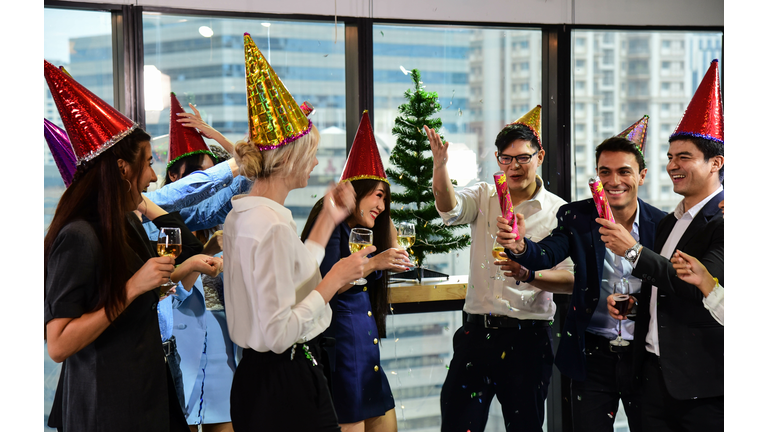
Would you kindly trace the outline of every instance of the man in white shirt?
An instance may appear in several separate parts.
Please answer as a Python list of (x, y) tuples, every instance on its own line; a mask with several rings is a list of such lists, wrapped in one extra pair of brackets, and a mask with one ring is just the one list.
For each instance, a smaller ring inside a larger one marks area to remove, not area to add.
[[(445, 224), (471, 224), (471, 237), (469, 282), (464, 309), (468, 320), (453, 336), (454, 354), (441, 394), (442, 431), (483, 430), (493, 397), (497, 396), (501, 405), (507, 430), (541, 430), (544, 418), (544, 404), (552, 371), (553, 355), (550, 323), (556, 311), (551, 292), (570, 292), (573, 285), (572, 263), (568, 258), (553, 269), (536, 272), (536, 280), (493, 280), (496, 269), (492, 253), (496, 229), (495, 222), (501, 211), (494, 184), (482, 183), (455, 192), (450, 182), (447, 169), (448, 147), (433, 130), (426, 128), (433, 154), (433, 189), (437, 209)], [(531, 227), (528, 233), (534, 242), (544, 238), (557, 225), (556, 212), (566, 202), (545, 189), (535, 171), (545, 158), (538, 134), (539, 106), (524, 117), (502, 129), (496, 139), (498, 167), (505, 172), (515, 211), (524, 214)], [(523, 268), (520, 274), (528, 274)]]
[[(653, 250), (640, 246), (633, 260), (633, 275), (643, 280), (636, 319), (635, 340), (644, 340), (646, 344), (635, 344), (635, 374), (641, 375), (643, 387), (643, 429), (649, 431), (722, 431), (724, 427), (724, 328), (702, 306), (703, 295), (698, 288), (678, 278), (670, 258), (677, 249), (698, 258), (724, 287), (724, 221), (718, 205), (724, 196), (722, 185), (724, 161), (724, 141), (719, 82), (715, 60), (705, 76), (677, 129), (670, 138), (667, 171), (673, 182), (674, 191), (684, 197), (673, 213), (666, 216), (658, 225)], [(607, 247), (615, 253), (624, 253), (635, 246), (636, 241), (620, 226), (598, 218), (603, 227), (599, 230)], [(611, 317), (621, 318), (612, 299), (607, 300)]]

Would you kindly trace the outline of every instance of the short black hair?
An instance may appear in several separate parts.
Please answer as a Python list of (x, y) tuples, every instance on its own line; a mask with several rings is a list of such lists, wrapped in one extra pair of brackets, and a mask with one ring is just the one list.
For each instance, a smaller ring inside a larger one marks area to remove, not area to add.
[[(670, 140), (670, 142), (677, 140), (690, 140), (703, 153), (705, 162), (713, 157), (718, 156), (724, 156), (724, 143), (700, 137), (688, 136), (678, 136)], [(724, 181), (724, 164), (719, 171), (719, 179), (721, 183)]]
[(525, 141), (530, 141), (532, 147), (536, 150), (541, 150), (541, 144), (531, 128), (520, 124), (511, 124), (504, 127), (499, 133), (496, 138), (495, 145), (499, 153), (500, 153), (516, 140), (521, 139)]
[(597, 167), (599, 158), (603, 151), (626, 152), (634, 155), (638, 164), (640, 172), (646, 168), (646, 165), (643, 154), (639, 147), (633, 142), (623, 137), (612, 137), (605, 140), (595, 148), (595, 162)]

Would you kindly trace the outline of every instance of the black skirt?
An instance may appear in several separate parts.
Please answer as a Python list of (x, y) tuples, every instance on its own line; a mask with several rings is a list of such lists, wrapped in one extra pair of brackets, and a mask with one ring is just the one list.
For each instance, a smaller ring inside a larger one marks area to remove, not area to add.
[(237, 431), (294, 431), (298, 432), (321, 431), (340, 431), (337, 418), (320, 359), (319, 337), (304, 344), (296, 344), (285, 352), (280, 354), (269, 352), (263, 353), (248, 349), (243, 349), (243, 357), (235, 372), (231, 390), (230, 407), (233, 429)]

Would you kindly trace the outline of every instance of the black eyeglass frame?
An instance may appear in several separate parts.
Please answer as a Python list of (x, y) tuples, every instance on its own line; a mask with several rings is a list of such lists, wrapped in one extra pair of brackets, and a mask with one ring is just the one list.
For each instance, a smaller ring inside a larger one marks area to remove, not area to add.
[[(505, 155), (503, 154), (497, 155), (497, 161), (502, 165), (508, 165), (512, 163), (512, 160), (516, 160), (518, 164), (523, 165), (530, 163), (535, 155), (540, 151), (536, 150), (533, 154), (522, 154), (515, 156)], [(506, 163), (502, 161), (502, 157), (506, 158), (510, 158), (509, 162)], [(529, 159), (524, 162), (519, 159), (522, 157), (528, 157)]]

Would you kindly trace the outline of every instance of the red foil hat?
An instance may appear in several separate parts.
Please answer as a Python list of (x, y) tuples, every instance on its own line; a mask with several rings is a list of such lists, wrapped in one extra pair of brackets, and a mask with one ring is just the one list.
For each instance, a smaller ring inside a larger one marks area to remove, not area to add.
[(700, 137), (724, 144), (724, 123), (719, 74), (718, 60), (714, 59), (698, 87), (674, 133), (669, 138), (670, 142), (676, 139), (687, 137)]
[(364, 111), (348, 157), (343, 170), (340, 182), (351, 181), (363, 179), (372, 179), (390, 183), (387, 179), (372, 129), (367, 110)]
[(649, 115), (644, 115), (642, 118), (616, 136), (625, 138), (635, 144), (640, 149), (641, 153), (644, 153), (644, 148), (646, 140)]
[(66, 130), (79, 165), (96, 157), (133, 131), (138, 125), (73, 79), (73, 78), (44, 59), (44, 74), (50, 90)]
[(169, 147), (169, 161), (166, 168), (170, 168), (175, 162), (182, 158), (190, 155), (203, 153), (210, 155), (215, 164), (217, 159), (208, 146), (201, 135), (195, 128), (187, 127), (176, 121), (180, 118), (177, 114), (185, 112), (175, 94), (171, 91), (170, 118)]
[(527, 113), (515, 121), (505, 126), (508, 126), (516, 124), (523, 125), (531, 129), (538, 141), (539, 146), (543, 149), (543, 146), (541, 138), (541, 105), (537, 105)]

